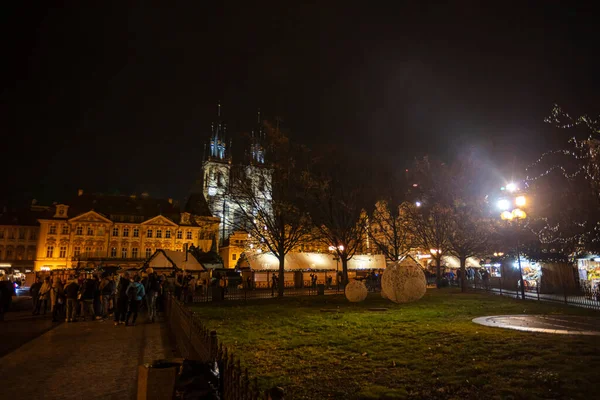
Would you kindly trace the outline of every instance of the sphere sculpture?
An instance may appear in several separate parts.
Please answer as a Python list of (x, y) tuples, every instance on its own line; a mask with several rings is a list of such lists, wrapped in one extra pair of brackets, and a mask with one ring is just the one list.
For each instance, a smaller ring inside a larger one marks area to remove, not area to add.
[(360, 302), (365, 300), (367, 296), (368, 291), (365, 285), (362, 281), (357, 281), (355, 280), (350, 282), (346, 286), (345, 291), (345, 295), (347, 299), (351, 302)]
[(397, 263), (386, 268), (383, 274), (381, 283), (382, 289), (382, 297), (386, 298), (396, 303), (404, 303), (419, 300), (426, 293), (426, 279), (421, 267), (417, 265)]

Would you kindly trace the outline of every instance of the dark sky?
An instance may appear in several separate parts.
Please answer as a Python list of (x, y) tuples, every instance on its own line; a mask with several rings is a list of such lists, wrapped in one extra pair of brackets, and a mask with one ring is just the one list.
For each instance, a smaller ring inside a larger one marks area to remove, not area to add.
[(458, 156), (466, 144), (477, 146), (503, 172), (537, 158), (541, 151), (567, 139), (542, 122), (556, 101), (574, 112), (598, 112), (600, 87), (598, 45), (595, 40), (597, 15), (590, 2), (549, 1), (451, 2), (443, 6), (430, 2), (306, 2), (299, 6), (283, 1), (255, 5), (250, 2), (154, 2), (99, 2), (103, 7), (92, 7), (89, 2), (21, 2), (3, 12), (5, 81), (2, 92), (4, 196), (59, 200), (81, 188), (87, 191), (149, 192), (157, 196), (183, 198), (199, 173), (203, 148), (220, 99), (231, 134), (250, 130), (258, 107), (268, 116), (281, 116), (295, 139), (311, 145), (335, 143), (348, 149), (348, 156), (358, 163), (374, 164), (383, 161), (404, 169), (415, 156), (427, 153), (443, 158)]

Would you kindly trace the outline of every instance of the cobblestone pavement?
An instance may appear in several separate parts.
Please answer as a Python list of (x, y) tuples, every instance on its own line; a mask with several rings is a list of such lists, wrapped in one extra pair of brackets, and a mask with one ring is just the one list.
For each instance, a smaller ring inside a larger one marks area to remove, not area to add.
[(137, 368), (141, 364), (177, 356), (170, 344), (166, 325), (157, 322), (153, 324), (145, 323), (143, 316), (135, 327), (114, 326), (112, 321), (93, 321), (62, 324), (6, 355), (0, 359), (0, 376), (3, 382), (2, 398), (14, 399), (135, 399), (137, 391)]

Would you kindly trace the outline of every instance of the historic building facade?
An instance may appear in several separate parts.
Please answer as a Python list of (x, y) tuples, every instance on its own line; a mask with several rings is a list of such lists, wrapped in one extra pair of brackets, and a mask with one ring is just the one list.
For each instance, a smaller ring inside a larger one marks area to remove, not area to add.
[(207, 251), (217, 243), (219, 219), (211, 215), (201, 195), (192, 194), (183, 210), (171, 200), (153, 199), (147, 196), (86, 195), (79, 191), (79, 195), (69, 203), (55, 205), (46, 216), (39, 218), (39, 234), (35, 264), (35, 270), (49, 270), (53, 269), (118, 265), (125, 268), (141, 266), (157, 249), (177, 250), (181, 251), (193, 245)]
[(264, 144), (266, 138), (260, 112), (257, 113), (256, 127), (251, 132), (250, 142), (244, 158), (244, 163), (236, 165), (232, 163), (231, 140), (227, 144), (226, 131), (226, 125), (221, 116), (221, 105), (218, 104), (217, 121), (211, 125), (211, 134), (208, 144), (205, 148), (205, 155), (202, 165), (202, 190), (210, 211), (213, 215), (221, 220), (219, 227), (220, 244), (222, 243), (235, 231), (243, 228), (241, 207), (250, 207), (245, 199), (249, 195), (236, 196), (232, 188), (240, 180), (245, 180), (247, 188), (252, 191), (252, 197), (255, 201), (259, 201), (261, 207), (267, 207), (271, 200), (271, 172), (265, 164), (266, 150)]
[(39, 236), (39, 224), (37, 220), (38, 216), (46, 212), (48, 208), (40, 207), (33, 203), (31, 209), (23, 210), (3, 210), (0, 216), (0, 268), (4, 268), (8, 269), (13, 268), (18, 270), (23, 273), (33, 270)]

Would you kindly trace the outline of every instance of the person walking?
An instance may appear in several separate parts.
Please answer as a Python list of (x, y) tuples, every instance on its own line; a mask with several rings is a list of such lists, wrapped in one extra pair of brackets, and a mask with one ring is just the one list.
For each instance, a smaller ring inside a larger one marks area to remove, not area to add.
[(31, 286), (29, 291), (31, 298), (32, 296), (33, 308), (33, 313), (35, 316), (36, 310), (37, 308), (38, 310), (39, 295), (42, 284), (40, 278), (36, 276), (35, 281)]
[(127, 290), (131, 282), (130, 279), (130, 274), (126, 270), (121, 276), (118, 281), (116, 289), (116, 305), (114, 308), (114, 325), (125, 324), (126, 317), (128, 308), (128, 303)]
[(71, 279), (67, 284), (64, 289), (66, 300), (66, 317), (65, 322), (74, 322), (76, 319), (77, 299), (79, 291), (79, 285), (77, 279)]
[(146, 295), (146, 303), (148, 314), (148, 319), (150, 322), (154, 322), (157, 314), (157, 300), (160, 293), (161, 286), (160, 281), (157, 274), (153, 270), (152, 268), (148, 268), (147, 272), (148, 274), (148, 278), (147, 283), (145, 287)]
[(133, 282), (130, 283), (126, 291), (129, 302), (129, 309), (126, 316), (125, 325), (130, 326), (129, 321), (131, 316), (133, 315), (131, 326), (135, 326), (136, 321), (138, 314), (140, 304), (142, 299), (145, 295), (145, 291), (144, 286), (140, 283), (140, 279), (139, 275), (136, 275)]
[(34, 314), (36, 315), (40, 314), (40, 308), (43, 307), (43, 314), (45, 315), (47, 311), (48, 302), (50, 298), (50, 292), (52, 288), (50, 282), (50, 277), (45, 277), (42, 285), (40, 289), (39, 294), (38, 302), (35, 309)]

